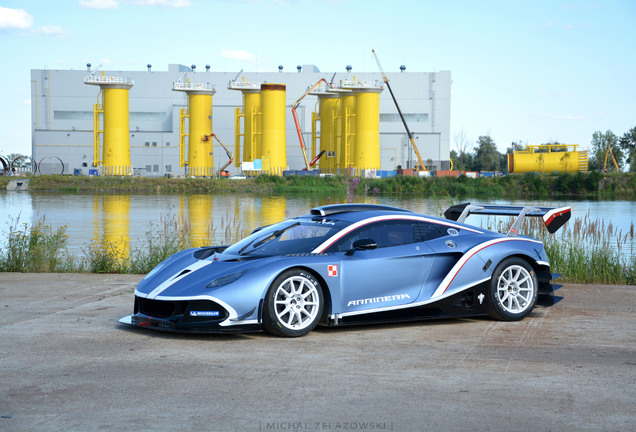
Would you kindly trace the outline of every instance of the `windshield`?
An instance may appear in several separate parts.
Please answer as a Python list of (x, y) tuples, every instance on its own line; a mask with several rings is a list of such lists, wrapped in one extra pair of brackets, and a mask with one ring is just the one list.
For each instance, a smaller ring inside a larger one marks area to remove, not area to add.
[(238, 255), (263, 256), (282, 255), (302, 253), (309, 253), (331, 236), (351, 223), (351, 222), (328, 220), (293, 219), (266, 227), (254, 233), (225, 250), (224, 254)]

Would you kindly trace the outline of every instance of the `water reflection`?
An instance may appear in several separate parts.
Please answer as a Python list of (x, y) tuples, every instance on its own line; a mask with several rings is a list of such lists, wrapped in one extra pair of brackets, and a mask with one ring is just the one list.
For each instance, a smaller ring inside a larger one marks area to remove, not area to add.
[[(8, 225), (19, 216), (21, 223), (35, 224), (39, 218), (45, 217), (45, 223), (55, 228), (66, 224), (69, 238), (69, 252), (81, 256), (92, 242), (110, 243), (117, 246), (112, 251), (119, 258), (142, 246), (149, 230), (157, 231), (167, 219), (181, 221), (189, 226), (189, 239), (194, 246), (213, 244), (226, 244), (239, 237), (243, 237), (257, 227), (278, 222), (287, 218), (306, 214), (311, 208), (322, 205), (347, 202), (346, 196), (329, 196), (313, 194), (305, 196), (267, 196), (226, 194), (204, 195), (129, 195), (55, 194), (0, 191), (0, 232), (4, 235), (8, 230)], [(572, 205), (574, 218), (583, 218), (588, 211), (590, 218), (611, 221), (616, 231), (628, 232), (636, 214), (636, 202), (626, 201), (597, 202), (593, 201), (565, 202), (524, 202), (499, 200), (497, 204), (527, 204), (547, 206)], [(389, 205), (406, 208), (421, 213), (438, 216), (450, 205), (466, 201), (480, 201), (467, 199), (456, 200), (420, 197), (357, 197), (355, 201)]]
[(104, 252), (108, 254), (113, 258), (122, 261), (129, 255), (130, 249), (130, 195), (103, 195), (103, 196), (93, 196), (93, 215), (94, 233), (92, 241), (94, 245), (101, 246)]

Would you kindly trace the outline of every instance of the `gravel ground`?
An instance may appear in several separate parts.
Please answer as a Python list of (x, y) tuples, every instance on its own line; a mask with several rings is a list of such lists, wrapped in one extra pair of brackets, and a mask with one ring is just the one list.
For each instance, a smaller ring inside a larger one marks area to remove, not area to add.
[(525, 321), (510, 323), (479, 319), (461, 319), (390, 325), (318, 329), (300, 339), (281, 339), (262, 334), (208, 336), (167, 334), (122, 326), (117, 319), (131, 312), (137, 275), (41, 274), (0, 273), (0, 431), (176, 430), (225, 431), (385, 430), (398, 431), (435, 430), (472, 431), (636, 431), (636, 286), (565, 285), (558, 293), (565, 299), (552, 308), (537, 308)]

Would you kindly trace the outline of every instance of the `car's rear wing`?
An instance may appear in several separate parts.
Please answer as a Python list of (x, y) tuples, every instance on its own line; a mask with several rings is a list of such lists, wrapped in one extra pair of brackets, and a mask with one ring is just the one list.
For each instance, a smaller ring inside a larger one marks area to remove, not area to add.
[(571, 218), (571, 210), (570, 206), (557, 208), (553, 207), (517, 206), (497, 205), (473, 205), (469, 203), (463, 203), (449, 208), (444, 212), (444, 216), (448, 219), (460, 222), (464, 222), (467, 217), (471, 214), (510, 216), (517, 216), (507, 235), (512, 237), (517, 236), (519, 230), (526, 216), (533, 217), (542, 217), (547, 228), (550, 233), (554, 233), (566, 223)]

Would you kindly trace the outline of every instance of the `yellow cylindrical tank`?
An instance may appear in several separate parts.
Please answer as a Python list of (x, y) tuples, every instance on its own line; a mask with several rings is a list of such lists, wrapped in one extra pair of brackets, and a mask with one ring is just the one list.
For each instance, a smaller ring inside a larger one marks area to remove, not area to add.
[[(132, 167), (130, 157), (129, 112), (129, 90), (134, 86), (134, 81), (122, 77), (107, 76), (102, 72), (101, 76), (90, 75), (84, 79), (84, 84), (100, 86), (103, 106), (99, 107), (99, 99), (94, 110), (94, 165), (99, 168), (100, 174), (105, 175), (132, 175)], [(99, 113), (103, 113), (103, 130), (99, 131)], [(99, 137), (101, 131), (103, 135), (103, 142), (101, 146), (101, 157)]]
[(355, 97), (353, 93), (341, 93), (339, 99), (338, 121), (339, 125), (339, 136), (336, 142), (336, 155), (337, 161), (336, 163), (340, 174), (352, 166), (352, 151), (355, 144), (355, 129), (356, 125), (355, 118)]
[(189, 195), (187, 200), (188, 210), (188, 217), (190, 225), (190, 239), (193, 247), (205, 246), (210, 244), (212, 216), (212, 195), (202, 194)]
[(132, 175), (132, 169), (130, 155), (129, 114), (129, 88), (119, 88), (119, 86), (103, 86), (104, 105), (103, 122), (103, 149), (102, 160), (103, 170), (105, 175)]
[(122, 263), (128, 257), (130, 250), (129, 225), (130, 225), (130, 195), (106, 195), (102, 197), (103, 221), (103, 240), (102, 245), (105, 251), (114, 259)]
[(262, 136), (261, 140), (262, 152), (262, 172), (267, 174), (278, 175), (282, 175), (283, 171), (287, 169), (286, 138), (286, 88), (285, 84), (275, 84), (270, 83), (261, 85)]
[(355, 141), (352, 152), (352, 163), (357, 175), (362, 170), (380, 170), (380, 144), (379, 121), (379, 94), (381, 90), (365, 89), (363, 90), (355, 90)]
[(320, 123), (320, 151), (324, 151), (328, 152), (320, 159), (319, 167), (323, 173), (336, 173), (336, 157), (333, 156), (337, 154), (336, 150), (335, 131), (335, 114), (338, 104), (338, 95), (333, 93), (318, 94), (319, 101)]
[(250, 162), (256, 159), (260, 159), (262, 154), (261, 141), (261, 127), (260, 122), (261, 100), (261, 95), (259, 91), (243, 90), (243, 97), (244, 121), (244, 134), (243, 157), (243, 161)]
[(581, 171), (587, 171), (588, 167), (588, 156), (587, 151), (577, 151), (577, 145), (553, 144), (551, 145), (545, 145), (527, 146), (525, 150), (521, 151), (516, 151), (508, 154), (508, 171), (510, 174), (531, 172), (546, 173), (565, 172), (574, 173)]
[(212, 154), (213, 142), (211, 137), (212, 131), (212, 95), (208, 92), (204, 92), (188, 91), (188, 98), (189, 126), (188, 131), (189, 135), (188, 140), (188, 165), (186, 169), (186, 175), (193, 176), (214, 176), (213, 163), (213, 152)]

